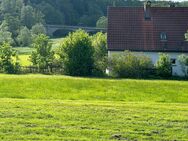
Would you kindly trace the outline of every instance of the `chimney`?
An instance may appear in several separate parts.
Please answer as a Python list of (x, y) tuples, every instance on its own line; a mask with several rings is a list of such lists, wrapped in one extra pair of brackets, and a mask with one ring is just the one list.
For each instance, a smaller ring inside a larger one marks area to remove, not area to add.
[(144, 5), (144, 12), (145, 20), (151, 20), (151, 15), (150, 11), (151, 5), (151, 1), (147, 1)]

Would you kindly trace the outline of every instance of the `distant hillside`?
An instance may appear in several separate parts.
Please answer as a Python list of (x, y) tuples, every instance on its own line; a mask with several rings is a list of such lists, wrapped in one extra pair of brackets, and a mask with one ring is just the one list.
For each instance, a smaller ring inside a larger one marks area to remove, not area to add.
[[(107, 14), (107, 7), (115, 5), (116, 6), (142, 6), (143, 4), (143, 0), (142, 2), (137, 0), (39, 0), (30, 0), (31, 4), (41, 10), (45, 16), (45, 19), (48, 24), (57, 24), (76, 25), (91, 26), (95, 26), (98, 19), (102, 16), (106, 16)], [(152, 1), (153, 6), (169, 6), (169, 2), (165, 1), (158, 2)], [(178, 6), (183, 6), (188, 5), (188, 2), (185, 2), (181, 3), (177, 3)]]
[(135, 0), (126, 0), (128, 1), (122, 0), (73, 0), (30, 0), (31, 4), (35, 7), (39, 8), (45, 16), (45, 19), (48, 24), (57, 24), (76, 25), (90, 26), (94, 26), (96, 25), (96, 21), (102, 16), (107, 15), (107, 7), (110, 6), (114, 5), (121, 6), (141, 6), (142, 2)]
[[(83, 26), (91, 26), (95, 27), (97, 22), (97, 27), (105, 27), (107, 19), (106, 20), (107, 12), (107, 6), (133, 6), (131, 7), (139, 6), (143, 6), (145, 1), (131, 0), (0, 0), (0, 32), (1, 30), (0, 39), (0, 43), (5, 41), (10, 43), (15, 46), (29, 46), (31, 38), (31, 34), (40, 32), (45, 33), (45, 27), (43, 26), (45, 23), (50, 24), (78, 25)], [(152, 1), (152, 6), (169, 6), (169, 2), (165, 1)], [(188, 6), (188, 2), (177, 2), (176, 5), (179, 6)], [(27, 42), (25, 42), (25, 37), (27, 37)]]

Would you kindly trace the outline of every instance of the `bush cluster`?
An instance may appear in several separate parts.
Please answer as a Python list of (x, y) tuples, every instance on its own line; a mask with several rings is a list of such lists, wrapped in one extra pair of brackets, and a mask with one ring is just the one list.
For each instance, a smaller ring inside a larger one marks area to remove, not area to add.
[(150, 58), (143, 55), (137, 55), (132, 53), (128, 51), (123, 52), (125, 53), (119, 54), (120, 53), (112, 55), (109, 59), (109, 70), (112, 76), (123, 78), (139, 78), (148, 77), (146, 76), (150, 75), (149, 70), (153, 68), (152, 62)]
[(188, 56), (185, 55), (185, 54), (181, 54), (183, 55), (180, 55), (178, 59), (182, 69), (182, 73), (183, 72), (185, 77), (187, 77), (188, 75)]
[(35, 47), (35, 51), (33, 51), (31, 57), (30, 56), (31, 61), (35, 67), (36, 66), (39, 70), (43, 70), (45, 68), (49, 68), (49, 70), (52, 65), (54, 60), (54, 52), (52, 50), (52, 45), (49, 41), (49, 39), (46, 35), (42, 34), (41, 34), (37, 36), (34, 41), (32, 46), (33, 46), (34, 49)]
[[(172, 77), (172, 64), (170, 58), (167, 54), (160, 54), (157, 63), (153, 64), (151, 59), (143, 54), (126, 51), (122, 53), (118, 53), (108, 57), (107, 48), (107, 38), (106, 34), (100, 33), (91, 36), (86, 32), (82, 30), (78, 30), (75, 32), (71, 33), (66, 37), (64, 39), (59, 47), (55, 50), (53, 50), (49, 37), (44, 34), (36, 33), (36, 35), (31, 46), (35, 49), (30, 56), (30, 60), (35, 68), (37, 68), (37, 72), (45, 73), (42, 71), (52, 72), (52, 70), (62, 70), (58, 72), (60, 72), (68, 75), (75, 76), (93, 76), (102, 77), (106, 75), (106, 71), (108, 70), (110, 75), (114, 77), (125, 78), (143, 78), (156, 76), (163, 77)], [(5, 73), (18, 73), (20, 70), (19, 60), (15, 50), (11, 46), (9, 43), (2, 43), (0, 46), (0, 70)], [(188, 56), (184, 55), (180, 55), (178, 60), (182, 68), (182, 73), (183, 71), (186, 77), (188, 74)], [(24, 41), (30, 42), (30, 40), (26, 40)], [(26, 31), (28, 32), (27, 29), (23, 29)]]
[(144, 55), (144, 54), (133, 53), (128, 51), (123, 52), (125, 53), (118, 54), (120, 53), (112, 55), (109, 59), (109, 71), (112, 76), (123, 78), (136, 78), (155, 77), (164, 77), (162, 78), (171, 77), (172, 75), (172, 64), (170, 58), (167, 54), (163, 54), (161, 53), (160, 52), (158, 61), (154, 65), (149, 57)]
[(9, 43), (4, 43), (0, 45), (0, 71), (2, 71), (4, 73), (14, 74), (15, 73), (19, 73), (20, 69), (20, 66), (18, 60), (17, 54), (15, 50), (13, 49)]
[(78, 30), (78, 31), (69, 34), (64, 40), (61, 46), (58, 50), (57, 53), (58, 54), (63, 67), (64, 67), (65, 71), (66, 74), (74, 76), (94, 76), (92, 75), (99, 76), (104, 75), (106, 68), (104, 64), (106, 56), (107, 56), (107, 51), (106, 34), (100, 33), (97, 34), (93, 36), (90, 36), (89, 34), (82, 30)]
[(156, 72), (158, 76), (164, 77), (168, 77), (172, 76), (172, 64), (169, 56), (168, 55), (163, 53), (162, 55), (161, 53), (159, 59), (155, 65), (156, 69)]

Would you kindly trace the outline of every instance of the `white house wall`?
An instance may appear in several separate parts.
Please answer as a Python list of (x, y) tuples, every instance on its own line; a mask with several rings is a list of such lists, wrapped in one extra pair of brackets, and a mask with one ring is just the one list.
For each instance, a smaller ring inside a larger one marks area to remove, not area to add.
[[(183, 54), (188, 55), (188, 53), (178, 53), (168, 52), (164, 52), (170, 56), (170, 59), (176, 59), (176, 63), (177, 64), (173, 65), (172, 71), (174, 76), (184, 76), (184, 73), (183, 73), (180, 65), (178, 61), (178, 56), (182, 55)], [(153, 64), (157, 64), (155, 63), (158, 61), (159, 57), (159, 52), (133, 52), (139, 55), (145, 55), (151, 58), (151, 59), (153, 63)], [(122, 53), (122, 51), (110, 51), (109, 50), (108, 55), (111, 56), (114, 54)]]

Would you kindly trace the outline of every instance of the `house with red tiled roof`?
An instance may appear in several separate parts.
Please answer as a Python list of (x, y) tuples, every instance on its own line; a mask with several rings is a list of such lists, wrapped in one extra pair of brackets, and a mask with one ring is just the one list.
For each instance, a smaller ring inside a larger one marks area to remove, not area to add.
[(173, 64), (173, 75), (183, 75), (183, 72), (181, 71), (181, 67), (177, 59), (179, 55), (184, 54), (188, 54), (188, 43), (185, 39), (185, 34), (188, 29), (188, 7), (176, 7), (172, 5), (168, 7), (152, 7), (152, 3), (148, 2), (144, 7), (109, 7), (108, 10), (108, 51), (109, 55), (127, 50), (139, 53), (141, 52), (150, 57), (155, 64), (159, 57), (159, 53), (165, 53), (169, 54)]

